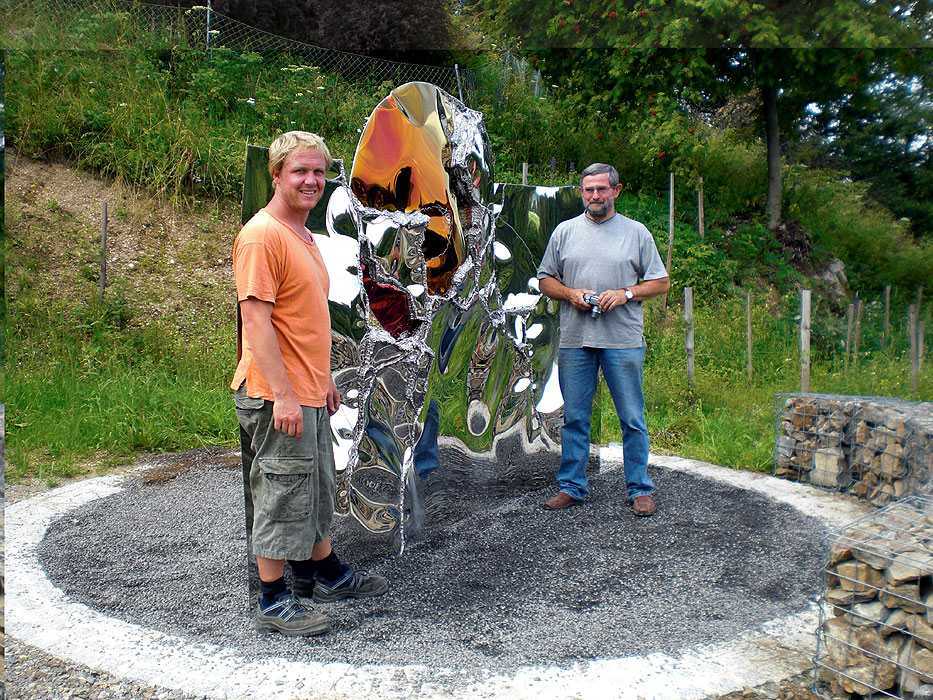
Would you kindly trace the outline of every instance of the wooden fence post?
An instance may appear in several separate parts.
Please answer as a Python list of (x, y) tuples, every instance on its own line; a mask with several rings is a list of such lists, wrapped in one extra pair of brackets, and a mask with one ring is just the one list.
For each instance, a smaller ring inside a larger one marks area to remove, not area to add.
[(924, 366), (925, 350), (926, 326), (926, 321), (924, 319), (918, 323), (918, 352), (919, 356), (918, 361), (918, 371), (922, 371)]
[[(669, 276), (671, 273), (672, 250), (674, 239), (674, 176), (672, 170), (669, 175), (669, 230), (668, 247), (666, 259), (666, 268)], [(666, 317), (668, 302), (668, 293), (663, 294), (662, 311)]]
[(695, 350), (693, 302), (693, 291), (692, 287), (684, 287), (684, 317), (686, 332), (685, 345), (687, 365), (687, 382), (689, 387), (693, 387), (695, 383)]
[(703, 178), (699, 177), (698, 202), (699, 237), (702, 242), (705, 236), (705, 225), (704, 202)]
[(853, 326), (855, 311), (855, 302), (848, 304), (847, 311), (847, 326), (845, 348), (845, 353), (844, 372), (847, 374), (851, 356), (852, 344)]
[(891, 289), (890, 285), (886, 285), (884, 289), (884, 314), (882, 340), (882, 349), (886, 348), (890, 331), (890, 297)]
[(811, 290), (805, 288), (801, 293), (800, 343), (800, 361), (801, 393), (809, 393), (810, 366), (810, 344), (811, 314)]
[(522, 168), (522, 185), (527, 187), (528, 181), (528, 163), (523, 161)]
[(910, 353), (911, 369), (911, 388), (912, 394), (916, 395), (918, 390), (919, 368), (918, 335), (917, 331), (918, 311), (918, 306), (915, 304), (910, 304), (908, 311), (908, 326)]
[(101, 243), (100, 278), (100, 297), (103, 301), (106, 287), (107, 263), (107, 244), (108, 222), (107, 203), (105, 200), (102, 205)]
[(753, 297), (751, 289), (747, 292), (746, 305), (746, 342), (747, 364), (747, 381), (749, 385), (752, 383), (753, 374), (752, 355), (752, 301)]
[(861, 300), (857, 295), (855, 300), (856, 312), (855, 326), (854, 339), (854, 351), (853, 355), (854, 367), (858, 366), (862, 316), (863, 304)]

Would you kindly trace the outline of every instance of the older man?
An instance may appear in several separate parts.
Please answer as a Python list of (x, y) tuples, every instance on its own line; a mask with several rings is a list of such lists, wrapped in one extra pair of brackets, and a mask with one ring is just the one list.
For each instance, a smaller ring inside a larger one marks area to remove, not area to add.
[[(309, 212), (321, 199), (332, 158), (324, 142), (315, 134), (293, 130), (278, 137), (269, 148), (269, 169), (275, 189), (271, 201), (243, 226), (234, 243), (233, 258), (238, 301), (243, 327), (242, 352), (232, 383), (240, 432), (247, 501), (252, 504), (252, 547), (259, 573), (261, 594), (255, 614), (256, 628), (291, 635), (317, 635), (329, 630), (328, 620), (298, 599), (309, 597), (319, 602), (379, 595), (388, 588), (381, 576), (358, 573), (340, 561), (332, 550), (329, 532), (334, 510), (335, 472), (329, 417), (338, 410), (340, 399), (330, 371), (331, 327), (328, 304), (329, 278), (320, 252), (305, 224)], [(286, 559), (294, 574), (293, 590), (288, 587), (283, 574)]]
[(561, 431), (562, 457), (557, 479), (561, 491), (541, 505), (551, 511), (581, 504), (588, 495), (586, 468), (589, 456), (589, 439), (593, 404), (600, 368), (610, 390), (622, 428), (624, 465), (628, 495), (636, 516), (651, 516), (656, 510), (651, 494), (654, 487), (647, 473), (649, 439), (644, 416), (642, 378), (645, 353), (642, 302), (667, 292), (671, 283), (652, 236), (644, 225), (615, 212), (615, 201), (621, 191), (617, 170), (608, 164), (594, 163), (582, 171), (580, 189), (585, 211), (577, 217), (560, 223), (554, 230), (537, 273), (541, 293), (560, 302), (559, 384), (564, 400), (564, 424)]

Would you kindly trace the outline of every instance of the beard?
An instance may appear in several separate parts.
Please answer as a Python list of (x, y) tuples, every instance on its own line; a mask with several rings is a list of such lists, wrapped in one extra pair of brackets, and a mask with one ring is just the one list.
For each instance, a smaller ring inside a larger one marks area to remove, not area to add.
[(586, 210), (592, 217), (603, 217), (609, 212), (612, 202), (603, 202), (599, 203), (591, 203), (586, 206)]

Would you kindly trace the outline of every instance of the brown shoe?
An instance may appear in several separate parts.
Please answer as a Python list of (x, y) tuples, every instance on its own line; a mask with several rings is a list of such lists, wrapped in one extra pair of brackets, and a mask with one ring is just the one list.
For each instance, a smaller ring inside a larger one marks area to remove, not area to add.
[(582, 501), (573, 498), (564, 492), (559, 492), (558, 494), (540, 505), (546, 510), (557, 510), (580, 505)]
[(650, 516), (655, 512), (656, 508), (654, 501), (650, 495), (642, 495), (634, 498), (634, 504), (633, 508), (635, 516), (645, 517)]

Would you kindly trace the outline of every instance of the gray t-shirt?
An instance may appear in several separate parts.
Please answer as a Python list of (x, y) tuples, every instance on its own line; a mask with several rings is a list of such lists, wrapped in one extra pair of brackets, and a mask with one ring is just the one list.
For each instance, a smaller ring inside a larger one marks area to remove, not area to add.
[[(589, 288), (599, 293), (608, 289), (620, 289), (634, 286), (642, 280), (660, 279), (668, 276), (651, 233), (643, 224), (617, 213), (600, 224), (583, 214), (562, 222), (555, 228), (537, 272), (537, 278), (553, 277), (570, 288)], [(560, 348), (594, 347), (599, 348), (633, 348), (643, 346), (643, 319), (642, 302), (631, 301), (593, 318), (589, 311), (579, 311), (568, 302), (561, 302), (560, 313), (561, 330)]]

